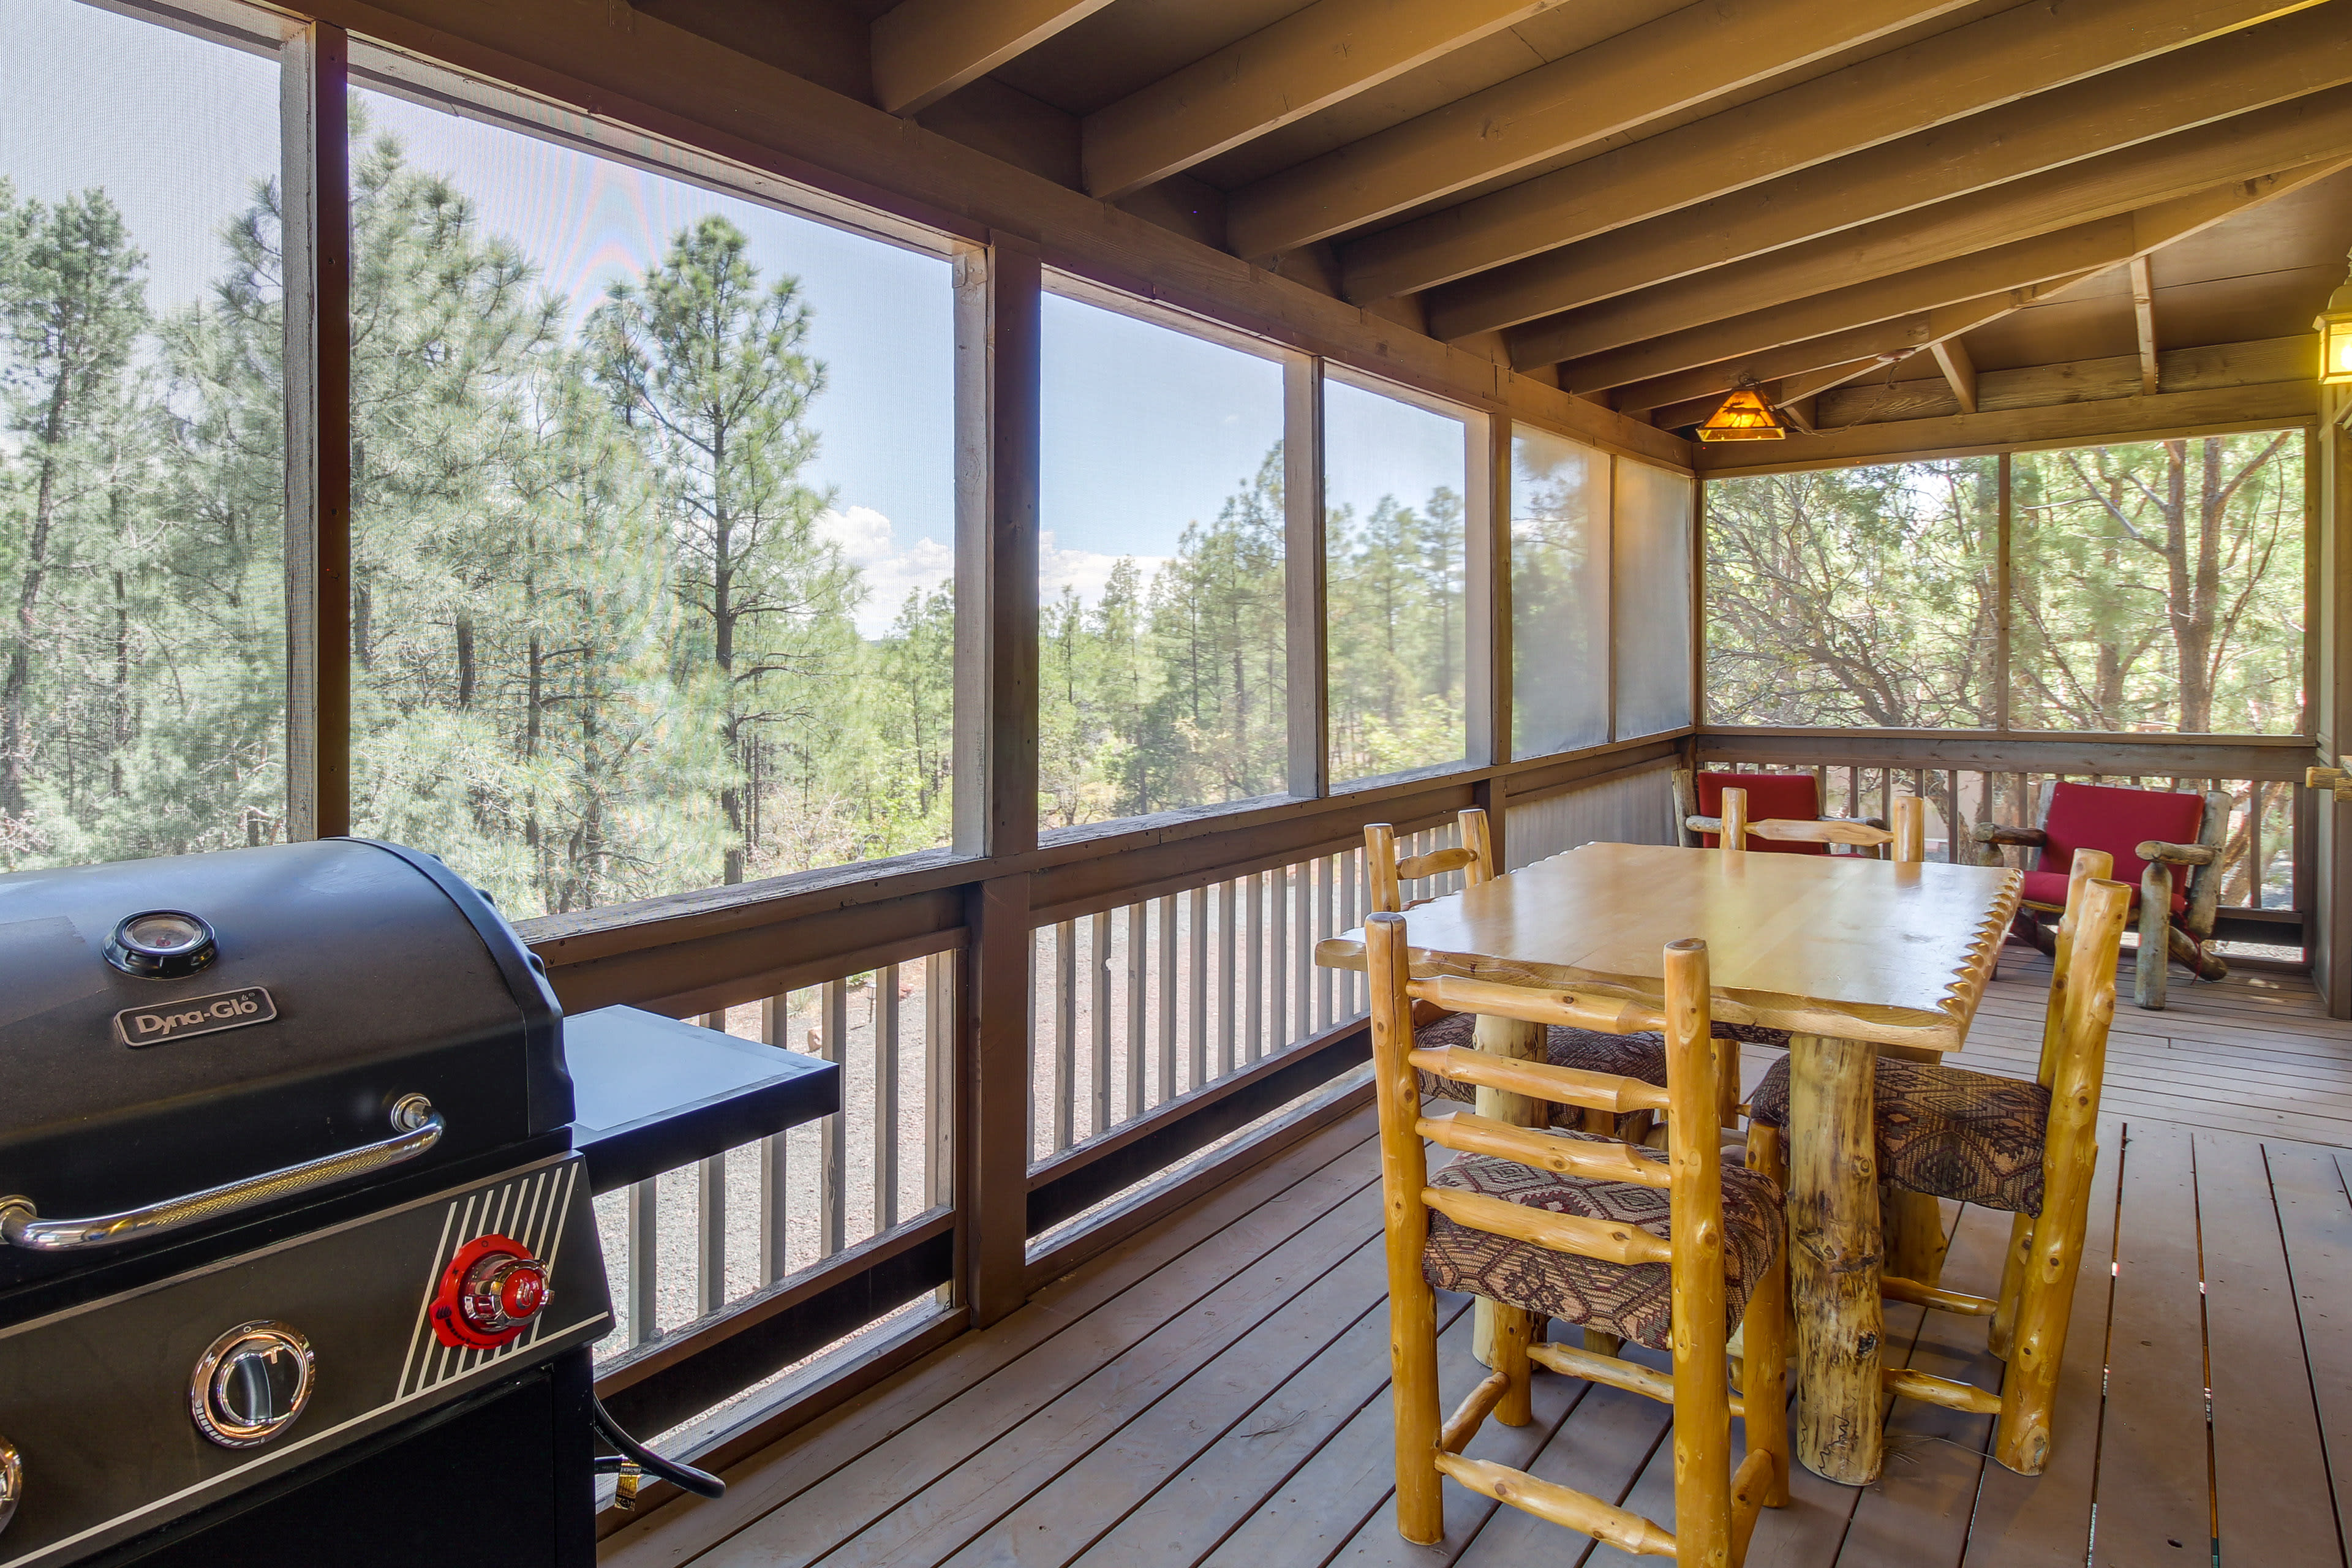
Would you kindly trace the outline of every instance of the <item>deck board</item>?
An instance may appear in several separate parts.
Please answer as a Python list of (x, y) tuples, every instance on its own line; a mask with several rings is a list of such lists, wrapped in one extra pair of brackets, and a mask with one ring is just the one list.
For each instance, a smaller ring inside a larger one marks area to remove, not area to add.
[[(1002, 1324), (963, 1338), (735, 1469), (725, 1500), (672, 1505), (606, 1542), (604, 1561), (623, 1567), (921, 1564), (971, 1568), (1325, 1568), (1328, 1565), (1617, 1568), (1623, 1556), (1447, 1483), (1446, 1542), (1411, 1548), (1395, 1536), (1376, 1152), (1362, 1112), (1273, 1157), (1051, 1286)], [(2087, 1561), (2106, 1564), (2207, 1561), (2217, 1510), (2223, 1563), (2347, 1564), (2343, 1528), (2352, 1466), (2352, 1212), (2339, 1146), (2352, 1146), (2352, 1026), (2317, 1016), (2315, 998), (2289, 976), (2176, 985), (2165, 1014), (2120, 1009), (2087, 1241), (2060, 1386), (2053, 1458), (2043, 1478), (2021, 1479), (1987, 1459), (1992, 1420), (1894, 1401), (1886, 1474), (1866, 1489), (1836, 1486), (1800, 1470), (1790, 1507), (1760, 1521), (1748, 1562), (1757, 1568), (2045, 1568)], [(1542, 1373), (1529, 1427), (1482, 1429), (1471, 1450), (1672, 1521), (1668, 1410), (1635, 1396)], [(2047, 961), (2011, 948), (1962, 1062), (1989, 1072), (2032, 1073)], [(1984, 1350), (1982, 1322), (1902, 1307), (1888, 1313), (1890, 1359), (1991, 1387), (2003, 1370)], [(1990, 1292), (1997, 1279), (2009, 1216), (1950, 1205), (1947, 1284)], [(1441, 1368), (1448, 1400), (1475, 1382), (1466, 1298), (1440, 1296)], [(2210, 1356), (2213, 1386), (2210, 1471), (2202, 1379)], [(1778, 1055), (1750, 1047), (1742, 1061), (1751, 1082)]]

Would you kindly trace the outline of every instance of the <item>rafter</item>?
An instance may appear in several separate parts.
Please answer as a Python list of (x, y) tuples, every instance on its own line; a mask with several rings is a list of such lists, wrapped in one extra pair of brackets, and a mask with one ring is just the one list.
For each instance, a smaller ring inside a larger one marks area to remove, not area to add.
[(2130, 288), (2134, 308), (2142, 392), (2151, 395), (2159, 391), (2160, 377), (2158, 352), (2155, 328), (2153, 287), (2149, 259), (2146, 255), (2134, 258), (2129, 267)]
[(2158, 205), (2230, 182), (2250, 182), (2352, 155), (2352, 88), (2338, 88), (1792, 247), (1732, 267), (1704, 272), (1532, 322), (1508, 336), (1514, 363), (1519, 367), (1580, 357), (1809, 296), (1824, 289), (1890, 276), (2080, 225), (2086, 219)]
[[(1775, 343), (1740, 355), (1613, 386), (1611, 400), (1619, 410), (1662, 409), (1719, 395), (1745, 380), (1780, 387), (1786, 397), (1809, 395), (1854, 377), (1843, 374), (1811, 381), (1857, 363), (1873, 369), (1905, 359), (1938, 341), (1979, 327), (2028, 306), (2053, 299), (2094, 274), (2084, 272), (1897, 316), (1821, 336)], [(1717, 342), (1726, 336), (1771, 336), (1771, 320), (1819, 314), (1814, 300), (1722, 325)], [(1567, 375), (1600, 377), (1612, 355), (1562, 368)], [(1717, 345), (1706, 339), (1707, 328), (1682, 353), (1700, 353)]]
[[(1507, 327), (1686, 275), (2064, 168), (2352, 82), (2352, 7), (2326, 6), (1895, 141), (1575, 245), (1551, 249), (1437, 290), (1426, 300), (1432, 334), (1451, 340)], [(2128, 171), (2153, 166), (2160, 156), (2152, 150), (2118, 162), (2109, 210), (2151, 199)], [(2063, 211), (2074, 183), (2059, 176), (2043, 182), (2061, 198), (2045, 220), (2053, 226), (2089, 213)], [(2175, 186), (2184, 190), (2210, 181), (2190, 176)]]
[(1082, 125), (1083, 175), (1088, 194), (1110, 200), (1168, 176), (1247, 141), (1377, 86), (1427, 61), (1548, 10), (1554, 0), (1314, 0), (1313, 4), (1087, 117)]
[[(1880, 369), (1887, 362), (1873, 355), (1758, 384), (1759, 393), (1768, 404), (1796, 420), (1798, 405), (1810, 404), (1822, 394)], [(1714, 393), (1649, 411), (1652, 422), (1658, 428), (1673, 430), (1705, 420), (1720, 404), (1725, 393)], [(1801, 425), (1809, 431), (1814, 426), (1811, 417), (1804, 417)]]
[(1937, 341), (1930, 346), (1929, 351), (1961, 411), (1973, 414), (1979, 407), (1979, 378), (1976, 365), (1962, 339), (1956, 336)]
[(875, 99), (880, 107), (894, 113), (912, 114), (1107, 6), (1111, 0), (904, 0), (871, 24), (870, 43)]
[(1425, 289), (1713, 198), (2278, 16), (2274, 0), (2086, 0), (2056, 8), (2024, 5), (1800, 83), (1749, 103), (1347, 243), (1341, 252), (1347, 295), (1359, 303)]
[(1570, 153), (1910, 26), (1964, 7), (1958, 0), (1702, 0), (1695, 4), (1250, 185), (1229, 199), (1226, 216), (1232, 249), (1246, 258), (1268, 255), (1378, 220), (1425, 202)]

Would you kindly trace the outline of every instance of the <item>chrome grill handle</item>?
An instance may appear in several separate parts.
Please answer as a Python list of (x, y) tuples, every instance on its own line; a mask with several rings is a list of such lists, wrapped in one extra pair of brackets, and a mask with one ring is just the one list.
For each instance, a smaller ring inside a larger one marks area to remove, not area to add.
[(400, 1098), (389, 1113), (395, 1135), (373, 1143), (116, 1215), (83, 1219), (43, 1220), (27, 1196), (0, 1196), (0, 1242), (28, 1250), (55, 1253), (117, 1246), (231, 1215), (415, 1158), (436, 1146), (446, 1125), (425, 1095), (412, 1093)]

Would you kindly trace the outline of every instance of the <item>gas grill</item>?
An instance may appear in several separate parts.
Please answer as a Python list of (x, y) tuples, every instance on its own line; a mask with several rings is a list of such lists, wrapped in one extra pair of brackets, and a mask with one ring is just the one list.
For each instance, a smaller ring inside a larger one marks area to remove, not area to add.
[(614, 1323), (555, 1000), (534, 958), (485, 898), (432, 858), (390, 845), (346, 839), (0, 877), (0, 1568), (103, 1563), (330, 1563), (340, 1568), (479, 1559), (582, 1568), (592, 1561), (595, 1423), (589, 1349)]

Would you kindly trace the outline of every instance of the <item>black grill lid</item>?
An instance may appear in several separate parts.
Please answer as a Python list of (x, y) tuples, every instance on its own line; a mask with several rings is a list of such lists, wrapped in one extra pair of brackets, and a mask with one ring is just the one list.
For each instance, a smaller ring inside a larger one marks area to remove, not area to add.
[[(562, 1128), (572, 1119), (572, 1091), (562, 1060), (560, 1008), (530, 954), (488, 900), (428, 856), (369, 840), (336, 839), (0, 877), (0, 1194), (31, 1197), (44, 1219), (111, 1214), (378, 1142), (392, 1133), (391, 1108), (407, 1094), (426, 1095), (447, 1126), (438, 1144), (400, 1173), (457, 1162)], [(194, 943), (188, 927), (150, 918), (118, 934), (127, 917), (177, 914), (202, 922), (215, 951), (192, 971), (182, 959)], [(177, 960), (151, 965), (139, 953), (142, 943)]]

